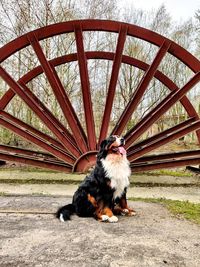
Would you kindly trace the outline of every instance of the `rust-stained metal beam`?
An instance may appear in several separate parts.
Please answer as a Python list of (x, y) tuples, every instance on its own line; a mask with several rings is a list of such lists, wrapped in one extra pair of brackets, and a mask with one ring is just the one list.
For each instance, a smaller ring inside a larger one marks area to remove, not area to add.
[(120, 68), (122, 60), (122, 57), (124, 46), (126, 39), (128, 27), (123, 25), (122, 25), (119, 32), (118, 41), (116, 48), (115, 56), (113, 60), (113, 65), (111, 75), (110, 82), (107, 95), (105, 107), (101, 126), (99, 140), (99, 145), (102, 140), (106, 138), (108, 131), (108, 130), (113, 104), (116, 88)]
[(5, 153), (11, 155), (17, 156), (18, 155), (24, 157), (29, 157), (36, 160), (49, 162), (69, 167), (70, 169), (71, 167), (71, 166), (63, 161), (60, 160), (51, 154), (41, 151), (37, 151), (29, 149), (27, 149), (16, 147), (5, 145), (0, 145), (0, 152)]
[(94, 118), (93, 113), (93, 109), (91, 96), (89, 79), (87, 63), (87, 60), (84, 49), (83, 37), (82, 30), (80, 24), (75, 24), (74, 27), (75, 36), (76, 40), (77, 54), (81, 83), (82, 94), (83, 100), (83, 104), (85, 116), (85, 120), (87, 131), (89, 150), (95, 150), (96, 148), (96, 136)]
[(171, 134), (166, 137), (164, 137), (161, 139), (151, 143), (150, 144), (143, 147), (136, 148), (135, 150), (131, 151), (131, 155), (129, 155), (128, 160), (132, 162), (137, 159), (153, 150), (166, 144), (189, 133), (198, 129), (200, 129), (200, 120), (199, 120), (188, 126), (184, 127), (184, 128), (179, 130), (174, 133)]
[(163, 137), (167, 137), (168, 135), (176, 132), (176, 131), (181, 129), (185, 127), (185, 126), (192, 125), (190, 124), (197, 120), (193, 117), (181, 123), (163, 131), (162, 132), (155, 135), (137, 143), (132, 146), (128, 149), (128, 155), (131, 155), (132, 151), (134, 151), (139, 148), (142, 147), (147, 146), (145, 145), (150, 145), (150, 144), (155, 142), (163, 138)]
[(138, 165), (135, 164), (131, 165), (131, 168), (132, 172), (142, 172), (154, 170), (158, 169), (173, 168), (181, 167), (189, 165), (199, 165), (200, 163), (200, 157), (198, 158), (192, 158), (177, 160), (168, 161), (152, 163), (148, 164), (147, 163)]
[(62, 143), (65, 148), (71, 152), (73, 152), (72, 154), (76, 156), (80, 155), (80, 154), (77, 148), (68, 140), (67, 139), (65, 133), (63, 132), (53, 124), (51, 120), (48, 116), (48, 115), (44, 113), (44, 110), (40, 107), (38, 103), (40, 101), (36, 101), (36, 97), (31, 99), (30, 95), (26, 92), (30, 91), (26, 85), (21, 86), (21, 84), (17, 83), (0, 65), (0, 75), (5, 81), (15, 92), (17, 94), (21, 97), (24, 101), (39, 117), (50, 130), (57, 136), (58, 140)]
[[(41, 66), (38, 66), (26, 74), (21, 78), (18, 80), (18, 84), (23, 88), (26, 93), (37, 105), (49, 119), (54, 126), (58, 129), (64, 134), (66, 139), (75, 146), (76, 143), (73, 137), (69, 131), (69, 130), (65, 128), (62, 124), (51, 112), (32, 92), (26, 85), (26, 84), (38, 75), (42, 73), (42, 71)], [(4, 110), (15, 95), (15, 92), (11, 89), (9, 89), (2, 97), (0, 100), (0, 110)], [(38, 69), (41, 69), (41, 72), (38, 73)], [(37, 110), (34, 110), (34, 111), (37, 116)], [(52, 129), (50, 129), (53, 133)]]
[(0, 158), (3, 160), (7, 161), (16, 162), (33, 166), (37, 167), (50, 169), (68, 173), (72, 171), (72, 169), (69, 165), (65, 165), (56, 163), (52, 163), (51, 161), (38, 160), (30, 158), (30, 156), (14, 155), (7, 153), (0, 152)]
[[(109, 52), (95, 51), (85, 52), (87, 59), (101, 59), (114, 60), (114, 53)], [(122, 55), (122, 62), (136, 67), (145, 71), (149, 68), (149, 65), (137, 59), (128, 56)], [(180, 90), (169, 78), (159, 71), (157, 70), (154, 76), (156, 78), (167, 87), (168, 87), (170, 91), (175, 91)], [(183, 96), (180, 100), (181, 103), (187, 112), (189, 117), (195, 117), (197, 121), (200, 117), (191, 103), (187, 97)], [(50, 62), (54, 67), (68, 62), (77, 61), (77, 54), (70, 54), (68, 55), (59, 57), (51, 60)], [(18, 82), (23, 86), (23, 83), (28, 83), (34, 78), (42, 73), (42, 69), (40, 65), (23, 76)], [(39, 105), (41, 106), (45, 113), (47, 113), (53, 123), (66, 134), (72, 143), (72, 137), (59, 121), (52, 115), (48, 109), (39, 101)], [(162, 101), (152, 110), (127, 133), (126, 136), (131, 135), (141, 124), (145, 124), (147, 119), (153, 115), (163, 104), (163, 101)], [(15, 94), (10, 88), (3, 96), (0, 100), (0, 109), (5, 109), (5, 108), (14, 96)], [(196, 131), (199, 142), (200, 144), (200, 130)], [(35, 98), (31, 91), (27, 91), (32, 98)], [(171, 93), (163, 100), (165, 101), (171, 97)]]
[(125, 127), (133, 113), (139, 104), (151, 80), (155, 74), (158, 67), (163, 58), (166, 54), (171, 44), (170, 40), (165, 40), (159, 50), (155, 58), (152, 63), (149, 67), (144, 75), (135, 91), (132, 96), (131, 99), (128, 104), (121, 116), (112, 132), (112, 134), (116, 134), (121, 135)]
[(18, 154), (28, 156), (32, 156), (32, 157), (36, 156), (38, 158), (51, 158), (56, 159), (52, 154), (46, 153), (42, 151), (29, 150), (27, 149), (5, 145), (0, 144), (0, 151), (3, 152), (8, 152), (6, 153), (15, 155)]
[(24, 122), (15, 117), (8, 113), (0, 110), (0, 117), (3, 118), (8, 121), (12, 122), (15, 126), (24, 130), (27, 132), (28, 132), (35, 136), (39, 139), (41, 140), (41, 139), (45, 140), (45, 142), (51, 145), (56, 147), (66, 153), (66, 151), (64, 147), (63, 147), (61, 143), (60, 143), (55, 139), (48, 135), (36, 129)]
[(68, 123), (75, 137), (75, 139), (79, 148), (82, 152), (87, 152), (86, 138), (84, 134), (83, 135), (83, 130), (81, 126), (77, 116), (75, 114), (73, 107), (70, 102), (64, 88), (61, 83), (59, 78), (54, 68), (49, 62), (43, 52), (38, 40), (35, 35), (31, 34), (28, 35), (30, 43), (32, 46), (39, 60), (43, 70), (53, 90), (53, 92), (60, 106), (61, 110), (62, 110), (66, 120)]
[(163, 103), (159, 105), (159, 108), (156, 107), (154, 110), (154, 113), (152, 113), (152, 116), (144, 118), (146, 119), (141, 122), (143, 123), (139, 123), (139, 127), (136, 126), (134, 130), (129, 131), (129, 132), (126, 136), (126, 146), (127, 148), (140, 136), (156, 121), (168, 110), (178, 101), (194, 86), (200, 81), (200, 72), (198, 72), (189, 80), (187, 84), (180, 89), (176, 91), (172, 91), (162, 102)]
[(28, 140), (47, 151), (48, 151), (65, 162), (72, 165), (75, 161), (73, 157), (65, 152), (58, 149), (56, 149), (56, 147), (47, 143), (41, 138), (39, 138), (27, 131), (22, 128), (20, 128), (14, 123), (10, 120), (8, 120), (2, 116), (0, 116), (0, 124), (4, 127), (10, 130), (23, 138), (27, 139)]
[(144, 157), (139, 158), (132, 163), (130, 164), (134, 165), (134, 164), (138, 166), (143, 163), (149, 164), (150, 163), (163, 162), (171, 160), (175, 161), (178, 159), (183, 159), (185, 158), (190, 159), (188, 158), (199, 159), (200, 157), (200, 150), (189, 150), (191, 151), (186, 151), (167, 153), (163, 153), (152, 155), (142, 156)]

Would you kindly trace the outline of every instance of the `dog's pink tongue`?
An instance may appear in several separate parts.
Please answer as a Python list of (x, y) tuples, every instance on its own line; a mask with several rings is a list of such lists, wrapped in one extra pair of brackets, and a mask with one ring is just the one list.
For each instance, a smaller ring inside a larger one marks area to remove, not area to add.
[(125, 155), (126, 155), (126, 151), (124, 147), (120, 147), (118, 148), (120, 153), (120, 154)]

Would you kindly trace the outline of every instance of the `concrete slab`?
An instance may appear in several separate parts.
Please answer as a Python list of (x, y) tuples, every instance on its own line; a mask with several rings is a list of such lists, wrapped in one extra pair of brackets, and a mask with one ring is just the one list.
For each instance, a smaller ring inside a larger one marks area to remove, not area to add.
[[(135, 266), (142, 267), (160, 267), (164, 266), (189, 267), (195, 267), (200, 266), (200, 227), (192, 223), (182, 219), (173, 217), (162, 205), (158, 204), (138, 202), (129, 203), (137, 210), (137, 216), (133, 217), (120, 217), (119, 222), (115, 224), (98, 222), (92, 218), (80, 218), (76, 216), (72, 216), (72, 220), (63, 224), (51, 214), (46, 215), (38, 214), (0, 214), (0, 266), (3, 267), (31, 267), (35, 266), (40, 267), (81, 267), (131, 267)], [(59, 206), (70, 202), (72, 200), (65, 197), (22, 196), (6, 197), (0, 196), (1, 208), (21, 210), (34, 209), (45, 210), (54, 213)]]
[[(67, 182), (65, 183), (70, 182), (78, 183), (84, 179), (85, 175), (86, 174), (70, 174), (62, 173), (40, 172), (36, 171), (32, 172), (30, 171), (26, 171), (22, 169), (19, 170), (15, 169), (5, 169), (7, 170), (0, 169), (0, 184), (2, 180), (8, 183), (10, 182), (8, 181), (14, 181), (16, 180), (20, 182), (25, 182), (29, 180), (33, 180), (36, 184), (38, 180), (45, 183), (45, 181), (58, 181)], [(187, 185), (195, 185), (200, 186), (200, 175), (186, 176), (179, 177), (175, 176), (159, 175), (150, 175), (140, 174), (142, 175), (136, 174), (138, 175), (133, 175), (129, 178), (131, 183), (142, 184), (160, 184), (167, 185), (171, 184), (182, 185), (182, 184)]]
[[(188, 201), (196, 203), (200, 203), (200, 187), (129, 187), (127, 197), (154, 198), (164, 198), (168, 199), (177, 200)], [(52, 184), (0, 184), (0, 190), (1, 194), (17, 195), (50, 195), (55, 196), (59, 195), (72, 197), (74, 193), (78, 186), (79, 185), (74, 185)]]

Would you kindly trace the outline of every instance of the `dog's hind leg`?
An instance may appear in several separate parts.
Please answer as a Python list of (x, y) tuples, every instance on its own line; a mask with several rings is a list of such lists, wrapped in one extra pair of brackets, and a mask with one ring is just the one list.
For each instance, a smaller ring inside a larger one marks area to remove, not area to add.
[(92, 205), (96, 208), (98, 207), (98, 206), (97, 202), (95, 198), (89, 194), (88, 195), (88, 201), (90, 201)]

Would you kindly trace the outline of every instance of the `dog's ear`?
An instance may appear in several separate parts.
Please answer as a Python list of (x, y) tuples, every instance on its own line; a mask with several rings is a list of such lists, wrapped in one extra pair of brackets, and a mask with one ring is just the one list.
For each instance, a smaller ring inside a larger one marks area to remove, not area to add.
[(107, 153), (107, 147), (108, 143), (107, 140), (103, 140), (100, 145), (100, 147), (99, 151), (97, 155), (97, 160), (99, 160), (103, 158), (104, 158)]
[(100, 145), (100, 150), (108, 150), (113, 142), (117, 139), (116, 138), (115, 136), (109, 136), (109, 138), (106, 138), (108, 139), (102, 141)]
[(106, 150), (107, 148), (107, 144), (108, 144), (107, 140), (103, 140), (100, 145), (100, 150)]

